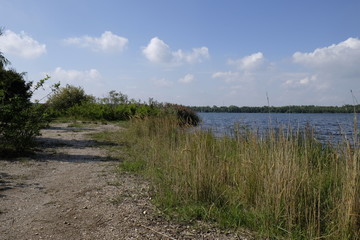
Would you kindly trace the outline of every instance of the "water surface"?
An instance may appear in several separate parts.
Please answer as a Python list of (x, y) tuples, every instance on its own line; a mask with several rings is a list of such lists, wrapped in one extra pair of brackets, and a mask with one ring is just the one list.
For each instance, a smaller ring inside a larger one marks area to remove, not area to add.
[[(316, 138), (323, 142), (329, 141), (334, 142), (340, 141), (345, 136), (349, 138), (353, 138), (354, 128), (354, 120), (355, 114), (335, 113), (326, 114), (296, 113), (198, 113), (202, 120), (202, 124), (198, 128), (206, 129), (210, 129), (218, 136), (226, 134), (232, 134), (235, 125), (237, 124), (241, 127), (262, 132), (270, 127), (276, 129), (280, 127), (303, 130), (308, 124), (314, 129)], [(360, 126), (358, 121), (357, 127), (359, 130)], [(355, 116), (359, 119), (360, 113)]]

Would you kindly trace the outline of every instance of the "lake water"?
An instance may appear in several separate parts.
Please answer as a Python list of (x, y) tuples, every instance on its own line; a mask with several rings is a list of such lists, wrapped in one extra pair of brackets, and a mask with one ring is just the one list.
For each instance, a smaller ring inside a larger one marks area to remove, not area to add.
[[(206, 129), (210, 129), (218, 136), (232, 133), (235, 125), (238, 124), (242, 127), (255, 130), (264, 131), (270, 127), (275, 129), (281, 127), (297, 129), (303, 130), (308, 123), (315, 131), (315, 137), (322, 142), (330, 141), (335, 142), (340, 141), (345, 134), (348, 138), (352, 138), (354, 130), (354, 114), (305, 114), (289, 113), (291, 114), (283, 113), (198, 113), (202, 120), (202, 122), (199, 128)], [(360, 130), (360, 114), (357, 114), (358, 123), (357, 125)]]

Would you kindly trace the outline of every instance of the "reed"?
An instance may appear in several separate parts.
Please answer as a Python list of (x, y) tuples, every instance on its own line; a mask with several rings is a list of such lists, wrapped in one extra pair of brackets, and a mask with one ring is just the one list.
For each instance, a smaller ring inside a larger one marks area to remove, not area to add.
[(127, 161), (138, 161), (144, 164), (147, 175), (153, 180), (155, 201), (163, 211), (186, 221), (203, 220), (217, 222), (221, 227), (232, 228), (244, 227), (254, 231), (263, 236), (290, 239), (360, 239), (360, 216), (359, 149), (356, 131), (352, 140), (345, 139), (336, 146), (324, 145), (316, 141), (311, 130), (301, 131), (288, 128), (277, 130), (272, 129), (263, 134), (237, 127), (231, 136), (216, 137), (209, 131), (192, 131), (178, 126), (176, 118), (170, 116), (165, 118), (134, 119), (127, 131), (118, 135), (119, 141), (127, 141), (129, 144)]

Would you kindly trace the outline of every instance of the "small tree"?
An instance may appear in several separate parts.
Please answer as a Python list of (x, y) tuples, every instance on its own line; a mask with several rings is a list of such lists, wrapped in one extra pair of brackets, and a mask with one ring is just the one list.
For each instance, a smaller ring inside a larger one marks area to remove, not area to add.
[[(33, 146), (35, 136), (40, 135), (40, 129), (43, 127), (47, 120), (47, 115), (43, 106), (38, 104), (31, 103), (30, 99), (33, 92), (31, 91), (32, 83), (27, 83), (24, 79), (24, 73), (18, 73), (14, 70), (5, 70), (3, 67), (0, 71), (0, 154), (6, 152), (13, 151), (19, 154), (23, 151), (28, 149)], [(47, 77), (39, 82), (43, 83), (49, 77)], [(41, 84), (37, 84), (35, 88), (41, 87)]]
[(104, 104), (117, 105), (124, 104), (128, 104), (129, 102), (128, 96), (127, 95), (120, 92), (116, 92), (115, 90), (111, 90), (108, 94), (108, 96), (99, 100), (100, 103)]
[(61, 112), (65, 111), (70, 108), (76, 105), (80, 105), (83, 103), (94, 102), (94, 97), (86, 94), (84, 90), (80, 87), (76, 87), (71, 85), (66, 85), (66, 87), (61, 88), (59, 91), (54, 94), (48, 99), (47, 103), (54, 111)]

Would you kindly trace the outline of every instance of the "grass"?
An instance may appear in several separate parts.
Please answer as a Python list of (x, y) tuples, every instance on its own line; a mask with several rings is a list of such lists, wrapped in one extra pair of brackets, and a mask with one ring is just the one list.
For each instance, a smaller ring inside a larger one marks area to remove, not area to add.
[(360, 239), (360, 196), (359, 159), (360, 151), (356, 134), (352, 142), (345, 139), (336, 146), (325, 146), (315, 140), (310, 129), (303, 131), (293, 131), (288, 129), (272, 130), (262, 135), (240, 128), (235, 130), (232, 137), (216, 137), (210, 132), (197, 131), (192, 132), (179, 128), (175, 118), (151, 118), (133, 120), (126, 131), (119, 133), (110, 133), (107, 137), (126, 146), (125, 162), (122, 163), (121, 168), (128, 171), (145, 173), (153, 182), (155, 203), (166, 213), (180, 220), (191, 222), (198, 220), (213, 222), (224, 228), (247, 228), (262, 236), (287, 239)]

